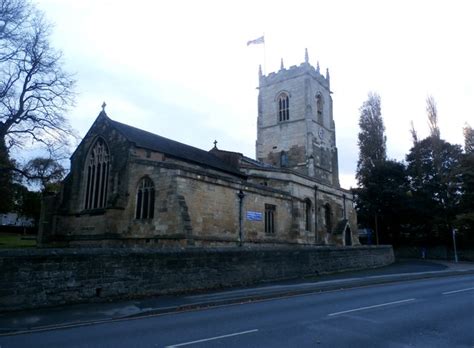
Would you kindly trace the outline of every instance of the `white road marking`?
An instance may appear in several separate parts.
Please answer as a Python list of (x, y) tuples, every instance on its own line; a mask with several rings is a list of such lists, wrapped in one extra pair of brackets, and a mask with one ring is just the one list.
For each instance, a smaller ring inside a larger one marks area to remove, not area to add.
[(247, 334), (251, 333), (256, 332), (259, 330), (257, 329), (252, 329), (254, 330), (250, 330), (224, 335), (208, 338), (178, 344), (167, 346), (164, 348), (171, 348), (184, 346), (199, 343), (215, 340), (229, 337)]
[(474, 287), (470, 288), (469, 288), (457, 290), (452, 291), (444, 292), (441, 294), (445, 295), (461, 292), (474, 290)]
[(354, 309), (343, 311), (328, 314), (328, 316), (333, 316), (347, 313), (365, 310), (368, 309), (376, 308), (396, 304), (413, 301), (416, 299), (414, 298), (410, 298), (412, 299), (408, 299), (397, 301), (380, 304), (370, 306), (362, 307)]

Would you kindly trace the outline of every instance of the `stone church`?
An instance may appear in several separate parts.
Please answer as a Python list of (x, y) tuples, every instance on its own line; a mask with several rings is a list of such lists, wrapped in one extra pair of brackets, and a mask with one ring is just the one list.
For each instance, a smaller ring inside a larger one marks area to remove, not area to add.
[(64, 180), (60, 194), (44, 197), (39, 242), (46, 246), (123, 246), (190, 247), (280, 245), (334, 245), (345, 246), (358, 244), (357, 222), (352, 193), (340, 187), (338, 176), (338, 161), (329, 74), (321, 75), (318, 63), (316, 68), (310, 65), (307, 52), (304, 63), (287, 69), (282, 66), (279, 71), (264, 75), (259, 69), (259, 87), (256, 148), (256, 159), (249, 158), (239, 153), (215, 148), (205, 151), (113, 120), (102, 110), (71, 158), (71, 171)]

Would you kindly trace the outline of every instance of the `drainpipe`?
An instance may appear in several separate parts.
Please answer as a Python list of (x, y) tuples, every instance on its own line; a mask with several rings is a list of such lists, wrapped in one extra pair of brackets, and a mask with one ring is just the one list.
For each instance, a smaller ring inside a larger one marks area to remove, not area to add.
[(318, 231), (318, 207), (317, 203), (318, 195), (318, 187), (316, 184), (314, 187), (314, 206), (315, 212), (314, 216), (315, 232), (315, 241), (318, 242), (319, 242)]
[(239, 247), (241, 247), (243, 243), (243, 218), (242, 214), (243, 206), (243, 200), (245, 196), (245, 195), (242, 190), (240, 190), (237, 195), (239, 199)]
[(343, 199), (343, 209), (344, 219), (346, 219), (346, 195), (344, 194), (342, 195)]
[[(343, 201), (343, 212), (344, 220), (347, 220), (346, 215), (346, 195), (344, 194), (342, 195)], [(344, 237), (344, 245), (347, 246), (347, 231), (345, 228)], [(351, 239), (350, 245), (352, 245), (352, 235), (350, 235), (350, 239)]]

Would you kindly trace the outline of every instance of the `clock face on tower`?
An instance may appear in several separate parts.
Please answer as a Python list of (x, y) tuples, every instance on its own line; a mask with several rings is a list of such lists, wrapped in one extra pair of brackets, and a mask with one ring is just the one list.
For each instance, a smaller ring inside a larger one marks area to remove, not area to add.
[(324, 135), (324, 130), (323, 128), (319, 128), (318, 134), (321, 139), (323, 139)]

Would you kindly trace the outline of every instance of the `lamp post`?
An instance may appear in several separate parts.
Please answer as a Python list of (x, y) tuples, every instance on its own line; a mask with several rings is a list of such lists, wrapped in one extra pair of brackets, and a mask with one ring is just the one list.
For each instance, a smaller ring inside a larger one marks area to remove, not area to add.
[(456, 234), (457, 230), (454, 228), (452, 229), (453, 245), (454, 251), (455, 263), (458, 263), (458, 258), (456, 244)]
[(315, 242), (318, 243), (319, 243), (318, 224), (318, 187), (316, 184), (314, 187), (314, 212), (314, 217), (315, 235)]
[(245, 195), (242, 190), (239, 190), (238, 194), (237, 195), (239, 199), (239, 247), (241, 247), (243, 243), (243, 233), (242, 229), (243, 221), (242, 213), (243, 207), (243, 200), (245, 196)]

